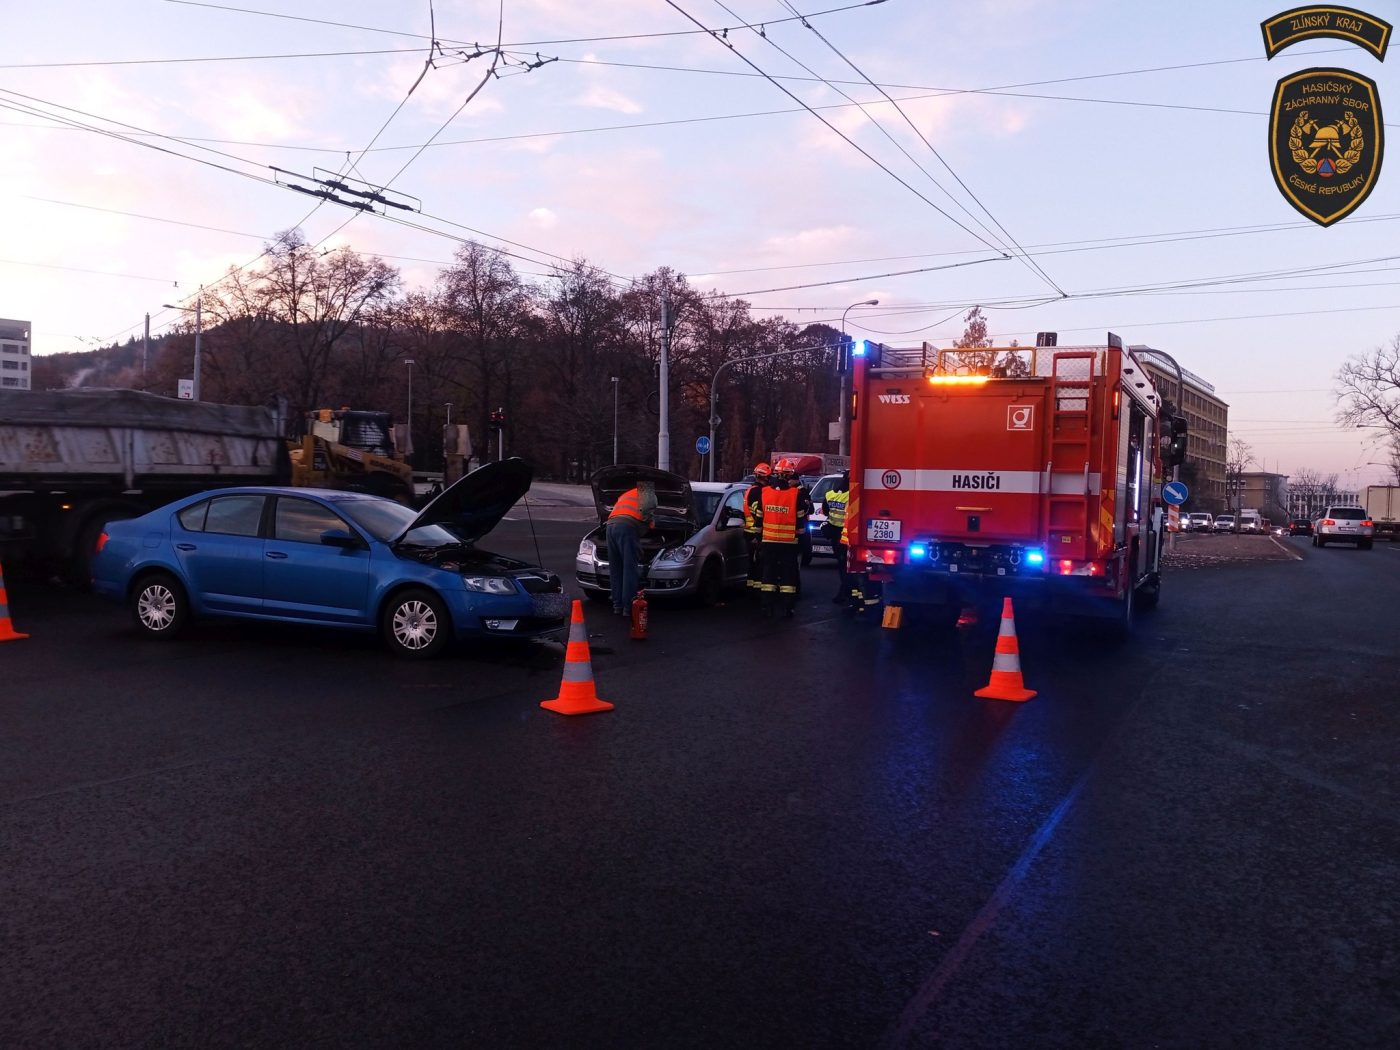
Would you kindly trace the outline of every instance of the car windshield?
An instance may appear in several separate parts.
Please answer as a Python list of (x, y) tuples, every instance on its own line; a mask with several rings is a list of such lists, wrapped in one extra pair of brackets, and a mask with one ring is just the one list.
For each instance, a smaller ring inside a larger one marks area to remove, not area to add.
[[(357, 499), (337, 501), (338, 509), (377, 540), (387, 542), (394, 540), (418, 517), (418, 512), (401, 504), (385, 499)], [(434, 547), (462, 542), (459, 537), (440, 525), (427, 525), (412, 530), (404, 538), (404, 542), (415, 546)]]
[(724, 496), (724, 492), (705, 492), (692, 490), (692, 503), (696, 520), (702, 524), (712, 519), (715, 512)]
[(1336, 519), (1355, 520), (1361, 520), (1365, 518), (1365, 512), (1362, 508), (1342, 507), (1337, 508), (1332, 508), (1330, 516)]
[(834, 487), (836, 479), (830, 478), (822, 478), (812, 489), (810, 494), (813, 502), (818, 503), (824, 501), (827, 494)]
[(1214, 519), (1218, 522), (1233, 523), (1235, 519), (1233, 515), (1222, 515)]

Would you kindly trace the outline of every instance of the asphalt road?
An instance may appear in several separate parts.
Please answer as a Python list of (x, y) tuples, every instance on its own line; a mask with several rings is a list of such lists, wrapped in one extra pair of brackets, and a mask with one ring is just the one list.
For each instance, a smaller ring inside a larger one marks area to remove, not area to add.
[[(1022, 706), (974, 699), (990, 668), (995, 623), (968, 625), (943, 640), (850, 623), (826, 603), (832, 570), (814, 566), (795, 622), (763, 622), (744, 598), (710, 611), (653, 603), (653, 638), (634, 644), (601, 606), (588, 606), (597, 689), (617, 710), (568, 720), (537, 707), (559, 684), (561, 645), (476, 646), (426, 666), (395, 661), (368, 639), (260, 626), (202, 625), (172, 646), (140, 642), (121, 612), (85, 595), (11, 587), (11, 615), (31, 639), (0, 645), (0, 1047), (1390, 1047), (1400, 1044), (1400, 786), (1394, 754), (1400, 737), (1400, 550), (1312, 549), (1292, 540), (1301, 561), (1177, 571), (1133, 642), (1116, 650), (1041, 618), (1018, 617), (1024, 675), (1039, 696)], [(545, 564), (568, 571), (582, 521), (534, 519)], [(510, 521), (487, 545), (534, 557), (526, 521)]]

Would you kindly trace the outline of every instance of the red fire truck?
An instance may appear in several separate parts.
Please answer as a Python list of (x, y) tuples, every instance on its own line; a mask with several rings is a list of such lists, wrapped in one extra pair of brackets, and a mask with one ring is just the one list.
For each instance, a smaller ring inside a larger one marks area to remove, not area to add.
[(1020, 602), (1108, 620), (1115, 633), (1127, 634), (1136, 606), (1155, 606), (1160, 594), (1160, 555), (1167, 521), (1160, 494), (1164, 468), (1180, 462), (1185, 450), (1185, 421), (1175, 417), (1162, 428), (1162, 402), (1147, 371), (1113, 333), (1101, 346), (1057, 347), (1054, 333), (1041, 333), (1036, 346), (953, 350), (892, 348), (857, 342), (852, 352), (850, 566), (865, 594), (880, 593), (888, 606), (918, 606), (933, 620), (952, 624), (963, 605), (989, 605), (1009, 594)]

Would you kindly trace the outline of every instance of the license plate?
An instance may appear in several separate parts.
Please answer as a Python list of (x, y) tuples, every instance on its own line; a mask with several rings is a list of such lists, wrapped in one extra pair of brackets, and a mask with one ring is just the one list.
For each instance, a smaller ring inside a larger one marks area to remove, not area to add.
[(834, 554), (833, 549), (830, 545), (822, 544), (813, 544), (813, 552), (821, 554)]
[(901, 537), (901, 524), (899, 520), (881, 519), (868, 519), (866, 523), (866, 539), (871, 542), (898, 542)]

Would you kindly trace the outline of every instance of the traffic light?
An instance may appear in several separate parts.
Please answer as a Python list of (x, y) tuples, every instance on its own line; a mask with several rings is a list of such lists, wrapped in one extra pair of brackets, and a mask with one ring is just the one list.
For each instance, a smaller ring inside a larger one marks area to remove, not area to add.
[(489, 417), (489, 427), (493, 430), (499, 430), (504, 428), (506, 421), (506, 414), (504, 408), (498, 408), (490, 412)]
[(1188, 427), (1187, 420), (1181, 416), (1173, 416), (1170, 420), (1169, 439), (1163, 461), (1166, 466), (1177, 466), (1186, 460), (1188, 444)]

